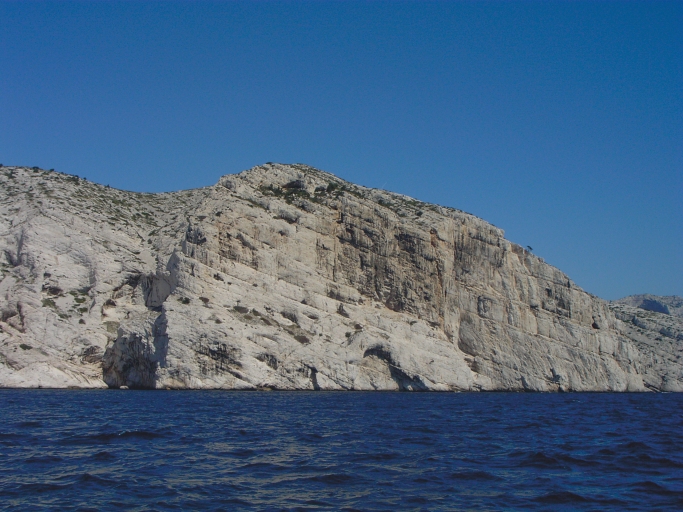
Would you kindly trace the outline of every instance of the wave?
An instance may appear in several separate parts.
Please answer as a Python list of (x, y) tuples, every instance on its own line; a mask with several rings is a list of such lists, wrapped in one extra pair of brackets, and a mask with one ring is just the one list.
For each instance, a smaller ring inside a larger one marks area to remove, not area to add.
[(647, 494), (662, 496), (677, 496), (683, 498), (683, 492), (679, 491), (671, 490), (662, 485), (659, 484), (652, 481), (640, 481), (629, 486), (634, 491)]
[(518, 463), (518, 467), (529, 467), (545, 469), (568, 469), (568, 467), (555, 457), (547, 455), (542, 452), (534, 452), (523, 457), (523, 459)]
[(43, 426), (41, 425), (43, 424), (39, 421), (22, 421), (17, 424), (18, 429), (19, 428), (35, 428)]
[(96, 453), (91, 457), (95, 460), (100, 461), (111, 461), (116, 459), (115, 455), (107, 451), (101, 451)]
[(147, 441), (166, 437), (166, 433), (141, 430), (135, 430), (131, 431), (111, 432), (105, 433), (78, 435), (73, 435), (59, 441), (59, 444), (67, 445), (76, 444), (104, 444), (122, 440), (143, 440)]
[(486, 481), (501, 480), (501, 478), (493, 474), (486, 471), (480, 470), (463, 470), (454, 472), (449, 475), (449, 478), (455, 480), (481, 480)]
[(347, 484), (354, 480), (356, 477), (347, 474), (341, 473), (330, 473), (332, 474), (317, 475), (306, 479), (307, 481), (316, 482), (335, 485)]
[(619, 462), (626, 467), (629, 465), (636, 465), (642, 468), (652, 469), (663, 468), (683, 468), (683, 463), (678, 462), (665, 457), (653, 457), (647, 454), (643, 454), (636, 456), (627, 456), (619, 458)]
[(553, 491), (536, 498), (534, 501), (546, 504), (571, 504), (586, 503), (592, 501), (592, 500), (578, 494), (568, 491)]
[(257, 452), (251, 449), (247, 448), (242, 448), (240, 449), (234, 450), (230, 452), (229, 451), (230, 455), (241, 458), (246, 458), (251, 457), (257, 455)]
[(351, 457), (351, 461), (356, 462), (378, 462), (394, 460), (400, 458), (402, 454), (395, 452), (387, 452), (385, 453), (360, 453), (356, 454)]
[(28, 464), (51, 464), (63, 461), (62, 457), (50, 455), (36, 456), (35, 455), (25, 459), (24, 462)]

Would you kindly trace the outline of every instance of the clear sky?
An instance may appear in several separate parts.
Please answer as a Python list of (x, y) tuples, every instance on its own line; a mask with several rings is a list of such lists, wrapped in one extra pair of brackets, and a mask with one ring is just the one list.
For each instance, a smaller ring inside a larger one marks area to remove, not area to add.
[(166, 191), (214, 184), (222, 174), (234, 173), (268, 161), (309, 164), (359, 184), (386, 189), (468, 211), (504, 229), (509, 239), (525, 246), (564, 271), (585, 290), (610, 300), (634, 293), (683, 294), (683, 3), (478, 2), (406, 3), (393, 2), (67, 3), (0, 2), (0, 161), (6, 165), (38, 166), (78, 175), (103, 184), (136, 191)]

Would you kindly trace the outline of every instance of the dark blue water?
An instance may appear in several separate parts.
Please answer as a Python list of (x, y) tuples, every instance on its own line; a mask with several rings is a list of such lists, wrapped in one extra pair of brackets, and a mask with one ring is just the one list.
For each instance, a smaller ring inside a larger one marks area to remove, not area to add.
[(683, 394), (461, 394), (397, 393), (94, 391), (0, 390), (0, 509), (13, 510), (513, 510), (683, 510)]

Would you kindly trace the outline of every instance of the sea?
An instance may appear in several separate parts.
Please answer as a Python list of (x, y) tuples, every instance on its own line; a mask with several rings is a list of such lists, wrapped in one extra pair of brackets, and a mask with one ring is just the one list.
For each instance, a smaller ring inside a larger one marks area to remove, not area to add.
[(542, 511), (581, 510), (683, 510), (683, 394), (588, 394), (492, 393), (160, 391), (85, 390), (4, 390), (0, 390), (0, 509), (21, 511), (44, 510), (127, 510), (138, 511), (193, 510), (298, 511), (313, 510), (384, 511), (499, 510)]

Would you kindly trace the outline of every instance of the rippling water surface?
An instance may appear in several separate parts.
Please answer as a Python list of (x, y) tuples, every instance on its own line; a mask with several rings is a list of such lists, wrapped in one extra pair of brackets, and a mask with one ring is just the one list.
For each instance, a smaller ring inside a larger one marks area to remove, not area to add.
[(483, 394), (318, 392), (102, 391), (0, 390), (0, 508), (10, 510), (459, 510), (683, 510), (683, 394)]

